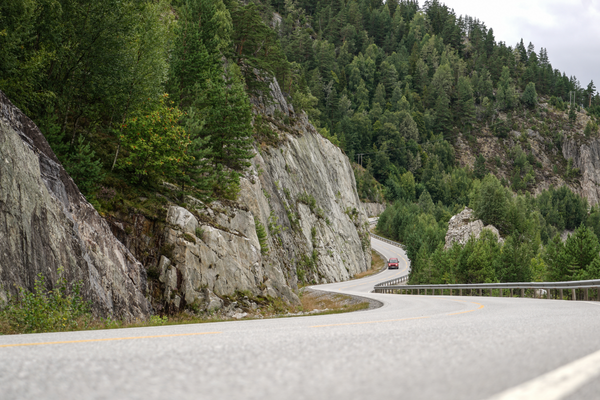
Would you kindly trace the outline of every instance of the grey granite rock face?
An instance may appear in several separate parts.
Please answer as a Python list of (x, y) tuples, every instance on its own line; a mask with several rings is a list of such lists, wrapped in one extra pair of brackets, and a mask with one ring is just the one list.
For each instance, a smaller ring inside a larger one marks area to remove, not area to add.
[(387, 206), (386, 204), (376, 203), (361, 203), (361, 205), (364, 211), (368, 217), (376, 217), (382, 214), (385, 210)]
[(465, 208), (462, 212), (454, 216), (450, 219), (447, 233), (445, 239), (445, 249), (450, 249), (455, 242), (463, 245), (472, 237), (478, 238), (484, 230), (489, 230), (497, 236), (499, 243), (504, 243), (504, 239), (500, 235), (498, 230), (492, 225), (485, 226), (481, 220), (475, 220), (473, 214), (473, 210), (469, 208)]
[(18, 286), (32, 290), (38, 274), (42, 274), (50, 287), (54, 287), (59, 277), (58, 270), (62, 267), (64, 276), (68, 282), (82, 281), (84, 297), (92, 302), (93, 310), (97, 315), (114, 317), (130, 320), (148, 317), (150, 313), (150, 305), (146, 298), (146, 273), (143, 267), (112, 234), (107, 223), (83, 197), (50, 148), (43, 135), (31, 120), (23, 114), (0, 91), (0, 296), (5, 298), (7, 293), (15, 294)]
[(574, 168), (579, 168), (581, 175), (579, 188), (571, 188), (588, 199), (589, 205), (597, 205), (600, 201), (600, 139), (594, 139), (584, 142), (577, 142), (573, 137), (565, 140), (562, 147), (563, 155), (567, 160), (572, 159)]
[[(189, 209), (173, 206), (168, 209), (165, 242), (174, 247), (171, 258), (160, 262), (160, 281), (165, 287), (164, 297), (173, 309), (177, 304), (181, 307), (189, 305), (202, 310), (218, 309), (224, 306), (219, 297), (232, 295), (237, 291), (247, 291), (257, 296), (268, 296), (281, 298), (291, 303), (300, 301), (295, 293), (301, 278), (306, 282), (324, 283), (346, 280), (370, 267), (370, 247), (367, 216), (358, 196), (353, 172), (349, 160), (338, 148), (318, 134), (305, 115), (296, 116), (275, 82), (271, 85), (275, 102), (264, 105), (255, 101), (258, 111), (274, 120), (278, 115), (288, 117), (291, 122), (282, 130), (283, 124), (272, 122), (270, 127), (279, 134), (278, 145), (258, 146), (249, 173), (241, 179), (239, 196), (236, 204), (215, 203), (204, 205), (193, 199), (186, 201)], [(255, 220), (265, 228), (267, 249), (261, 249)]]

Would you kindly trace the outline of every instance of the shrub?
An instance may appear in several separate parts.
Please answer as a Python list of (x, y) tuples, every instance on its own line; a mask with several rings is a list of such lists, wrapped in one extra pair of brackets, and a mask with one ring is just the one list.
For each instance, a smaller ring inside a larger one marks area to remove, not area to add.
[(599, 128), (598, 124), (597, 124), (591, 120), (587, 122), (587, 124), (584, 131), (585, 136), (589, 137), (590, 136), (598, 133)]
[(267, 234), (264, 226), (257, 217), (254, 218), (255, 222), (255, 227), (257, 235), (260, 245), (262, 254), (267, 254), (269, 250), (267, 240)]
[[(12, 333), (31, 333), (65, 331), (80, 329), (87, 327), (92, 320), (89, 302), (84, 301), (81, 295), (81, 282), (77, 282), (70, 286), (64, 277), (59, 277), (56, 288), (47, 291), (45, 278), (39, 273), (35, 282), (33, 293), (19, 287), (19, 295), (9, 297), (8, 302), (0, 312), (0, 320), (5, 319), (10, 327)], [(62, 270), (59, 270), (59, 276), (62, 275)]]

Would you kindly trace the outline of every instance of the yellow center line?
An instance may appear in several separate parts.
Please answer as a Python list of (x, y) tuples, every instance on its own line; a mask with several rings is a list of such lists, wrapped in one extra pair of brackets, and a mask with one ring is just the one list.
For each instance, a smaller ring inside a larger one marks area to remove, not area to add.
[(485, 306), (484, 305), (480, 303), (467, 301), (463, 300), (459, 300), (443, 298), (439, 298), (437, 299), (442, 300), (454, 302), (458, 302), (468, 304), (473, 304), (481, 306), (475, 309), (464, 311), (448, 314), (445, 315), (450, 316), (451, 316), (463, 314), (473, 312), (484, 308)]
[[(434, 315), (429, 316), (415, 317), (399, 319), (395, 319), (372, 321), (358, 322), (346, 323), (342, 323), (321, 325), (311, 326), (311, 328), (331, 327), (340, 326), (357, 325), (378, 323), (395, 322), (424, 319), (432, 318)], [(444, 300), (469, 304), (475, 304), (481, 306), (476, 309), (458, 312), (457, 313), (445, 314), (445, 316), (451, 316), (463, 314), (472, 312), (485, 308), (481, 303), (472, 302), (457, 300), (438, 298), (438, 300)]]
[(322, 325), (311, 326), (311, 328), (331, 327), (338, 326), (358, 325), (367, 324), (379, 323), (392, 322), (396, 322), (412, 320), (424, 319), (431, 318), (431, 316), (424, 316), (420, 317), (416, 317), (400, 319), (381, 320), (375, 321), (351, 322), (353, 323), (342, 323)]
[(200, 333), (174, 334), (160, 335), (146, 336), (128, 337), (114, 338), (92, 339), (65, 341), (30, 343), (10, 344), (0, 345), (0, 348), (11, 347), (37, 346), (46, 345), (66, 344), (79, 343), (99, 342), (112, 341), (132, 340), (139, 339), (163, 338), (168, 337), (174, 337), (195, 336), (202, 335), (219, 334), (223, 332), (204, 332)]

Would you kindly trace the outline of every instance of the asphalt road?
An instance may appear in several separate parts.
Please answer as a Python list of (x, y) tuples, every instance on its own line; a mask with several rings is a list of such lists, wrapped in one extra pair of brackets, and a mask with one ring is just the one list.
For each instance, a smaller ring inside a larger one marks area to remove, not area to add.
[(116, 330), (10, 336), (0, 337), (0, 399), (388, 399), (485, 399), (501, 394), (497, 399), (599, 399), (600, 339), (600, 303), (510, 298), (387, 295), (367, 293), (369, 286), (390, 274), (401, 273), (403, 268), (367, 278), (364, 282), (355, 281), (322, 286), (326, 289), (370, 297), (384, 303), (383, 307), (369, 311), (333, 315)]

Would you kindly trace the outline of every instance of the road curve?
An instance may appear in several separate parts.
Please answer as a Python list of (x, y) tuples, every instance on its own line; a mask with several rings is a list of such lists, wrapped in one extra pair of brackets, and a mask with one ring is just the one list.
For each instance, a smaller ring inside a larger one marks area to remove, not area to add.
[(9, 336), (0, 337), (0, 398), (5, 399), (363, 399), (488, 399), (550, 398), (597, 399), (600, 387), (600, 352), (600, 303), (510, 298), (388, 295), (367, 293), (374, 283), (402, 270), (385, 271), (374, 277), (318, 287), (329, 290), (360, 295), (381, 301), (384, 305), (376, 310), (334, 315), (114, 330)]

